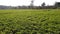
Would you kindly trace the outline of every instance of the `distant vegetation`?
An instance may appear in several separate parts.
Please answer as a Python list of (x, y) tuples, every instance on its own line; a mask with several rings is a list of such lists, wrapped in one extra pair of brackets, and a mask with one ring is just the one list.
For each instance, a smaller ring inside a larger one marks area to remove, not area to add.
[(49, 5), (45, 6), (45, 2), (42, 3), (41, 6), (35, 6), (33, 5), (33, 1), (30, 2), (32, 3), (28, 6), (23, 6), (25, 5), (21, 6), (15, 6), (17, 7), (11, 6), (6, 6), (0, 5), (0, 9), (55, 9), (60, 8), (60, 2), (57, 2), (52, 6)]
[(13, 10), (0, 10), (0, 34), (60, 34), (60, 9), (45, 9), (43, 10), (44, 9), (38, 10), (26, 9), (27, 10), (22, 9), (18, 10), (19, 9), (15, 10), (11, 9)]

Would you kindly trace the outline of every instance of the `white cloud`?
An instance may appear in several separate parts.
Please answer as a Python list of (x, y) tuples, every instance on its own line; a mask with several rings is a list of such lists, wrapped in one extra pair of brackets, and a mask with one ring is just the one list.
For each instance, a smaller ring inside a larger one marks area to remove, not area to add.
[[(24, 5), (29, 5), (31, 1), (32, 0), (0, 0), (0, 5), (2, 5), (13, 6)], [(37, 6), (42, 4), (44, 1), (46, 4), (47, 5), (52, 5), (56, 2), (58, 1), (59, 3), (60, 0), (35, 0), (34, 3), (34, 5), (38, 5)]]

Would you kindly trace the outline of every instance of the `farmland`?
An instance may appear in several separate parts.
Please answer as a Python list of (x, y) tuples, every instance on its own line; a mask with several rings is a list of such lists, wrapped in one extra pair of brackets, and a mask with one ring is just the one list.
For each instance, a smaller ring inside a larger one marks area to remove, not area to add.
[(30, 9), (19, 9), (21, 10), (17, 9), (16, 10), (14, 9), (10, 9), (12, 10), (7, 9), (9, 10), (0, 10), (0, 34), (60, 34), (60, 9), (39, 9), (41, 10), (37, 9), (32, 9), (34, 10)]

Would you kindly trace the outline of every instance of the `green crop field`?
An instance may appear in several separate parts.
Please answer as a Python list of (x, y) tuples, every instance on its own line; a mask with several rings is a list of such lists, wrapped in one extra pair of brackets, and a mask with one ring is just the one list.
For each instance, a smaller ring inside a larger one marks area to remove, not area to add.
[(0, 34), (60, 34), (60, 9), (39, 9), (41, 10), (37, 9), (32, 9), (34, 10), (30, 9), (19, 9), (21, 10), (17, 9), (16, 10), (14, 9), (10, 9), (12, 10), (7, 9), (9, 10), (0, 10)]

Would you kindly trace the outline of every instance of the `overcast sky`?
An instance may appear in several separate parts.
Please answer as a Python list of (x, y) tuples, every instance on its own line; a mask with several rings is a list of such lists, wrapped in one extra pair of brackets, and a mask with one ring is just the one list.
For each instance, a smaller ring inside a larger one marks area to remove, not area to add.
[[(20, 6), (24, 5), (28, 6), (29, 4), (30, 6), (31, 0), (0, 0), (0, 5), (4, 5), (11, 6), (16, 6), (20, 5)], [(44, 2), (47, 4), (45, 5), (52, 5), (56, 2), (60, 2), (60, 0), (34, 0), (34, 5), (39, 6)]]

